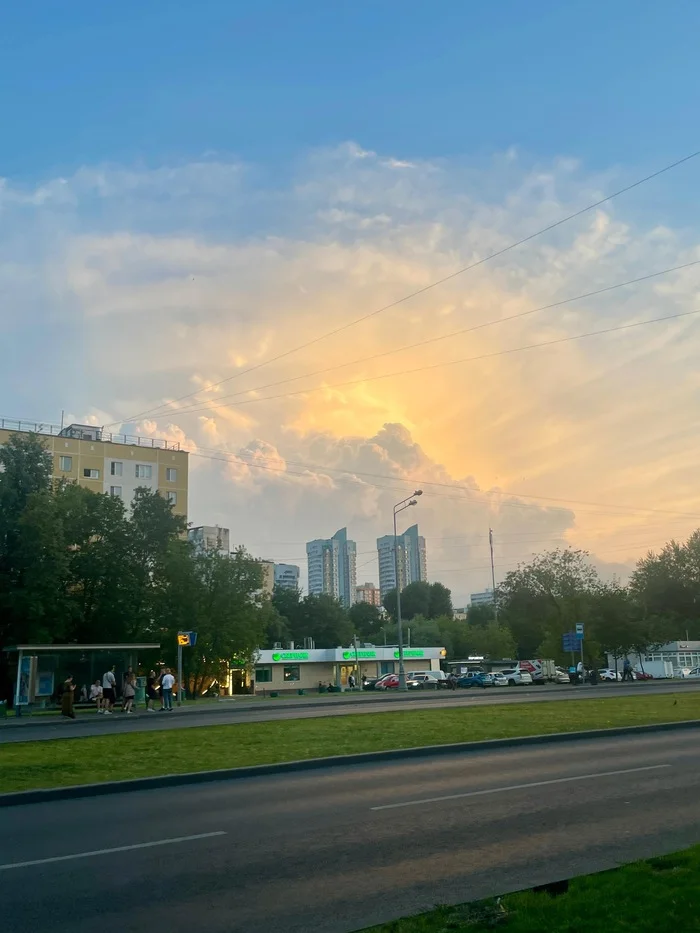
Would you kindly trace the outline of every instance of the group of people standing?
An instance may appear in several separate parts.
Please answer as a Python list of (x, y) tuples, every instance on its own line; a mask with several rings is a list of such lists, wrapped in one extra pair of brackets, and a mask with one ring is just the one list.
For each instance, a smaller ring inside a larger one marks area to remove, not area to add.
[[(145, 697), (147, 711), (156, 712), (155, 703), (160, 700), (160, 711), (172, 711), (175, 680), (170, 668), (164, 667), (158, 674), (152, 669), (146, 679)], [(97, 678), (90, 687), (89, 700), (94, 703), (98, 714), (109, 715), (113, 714), (118, 700), (117, 679), (114, 665), (103, 674), (102, 678)], [(131, 666), (123, 675), (121, 691), (121, 711), (127, 715), (133, 713), (136, 696), (137, 678)], [(64, 717), (75, 719), (74, 698), (76, 686), (73, 676), (69, 675), (64, 682), (61, 697), (61, 712)]]

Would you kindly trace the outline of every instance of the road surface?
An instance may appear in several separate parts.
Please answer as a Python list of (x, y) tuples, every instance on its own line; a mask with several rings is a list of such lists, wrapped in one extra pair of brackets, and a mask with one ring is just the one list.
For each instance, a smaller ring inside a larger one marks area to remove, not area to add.
[(395, 917), (429, 909), (437, 902), (455, 903), (554, 881), (700, 843), (700, 729), (691, 732), (595, 740), (525, 749), (474, 752), (431, 760), (395, 762), (27, 806), (0, 810), (0, 883), (3, 933), (49, 930), (53, 933), (153, 933), (154, 929), (177, 933), (271, 933), (348, 933)]
[(172, 713), (147, 713), (143, 711), (129, 717), (117, 712), (110, 716), (99, 716), (92, 710), (79, 711), (75, 722), (52, 716), (38, 716), (22, 719), (9, 718), (0, 724), (0, 743), (34, 741), (140, 731), (152, 731), (244, 722), (258, 722), (396, 711), (402, 709), (420, 709), (444, 707), (521, 703), (638, 695), (659, 695), (671, 692), (700, 692), (700, 681), (663, 683), (609, 684), (576, 687), (551, 685), (538, 687), (479, 689), (409, 694), (403, 697), (396, 694), (348, 697), (267, 701), (234, 701), (210, 704), (197, 708), (196, 702)]

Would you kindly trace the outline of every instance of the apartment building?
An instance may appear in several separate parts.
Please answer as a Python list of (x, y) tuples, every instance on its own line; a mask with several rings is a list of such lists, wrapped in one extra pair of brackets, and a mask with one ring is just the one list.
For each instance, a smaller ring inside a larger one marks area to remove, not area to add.
[(354, 603), (356, 586), (356, 543), (347, 538), (347, 528), (342, 528), (329, 539), (317, 539), (307, 543), (306, 548), (308, 564), (308, 591), (311, 595), (325, 593), (337, 599), (348, 608)]
[(193, 527), (188, 530), (188, 539), (199, 553), (214, 551), (225, 555), (230, 553), (230, 532), (228, 528), (222, 527), (218, 526), (199, 526)]
[(365, 582), (364, 584), (356, 586), (355, 594), (355, 602), (361, 602), (368, 603), (377, 607), (381, 606), (381, 596), (379, 588), (370, 582)]
[(274, 567), (274, 585), (284, 589), (298, 589), (300, 578), (300, 566), (281, 563), (276, 563)]
[(43, 443), (52, 459), (52, 479), (74, 482), (97, 493), (106, 493), (121, 498), (128, 507), (132, 501), (137, 488), (144, 487), (158, 492), (172, 504), (174, 513), (186, 518), (188, 505), (188, 452), (180, 449), (179, 444), (160, 439), (111, 433), (92, 425), (73, 424), (63, 427), (46, 423), (0, 419), (0, 445), (5, 444), (12, 434), (35, 433)]
[[(419, 535), (417, 524), (410, 527), (401, 535), (397, 536), (397, 558), (399, 579), (398, 584), (401, 590), (411, 582), (427, 581), (427, 559), (425, 538)], [(386, 535), (377, 539), (379, 586), (381, 599), (391, 590), (397, 587), (396, 568), (394, 558), (394, 535)]]

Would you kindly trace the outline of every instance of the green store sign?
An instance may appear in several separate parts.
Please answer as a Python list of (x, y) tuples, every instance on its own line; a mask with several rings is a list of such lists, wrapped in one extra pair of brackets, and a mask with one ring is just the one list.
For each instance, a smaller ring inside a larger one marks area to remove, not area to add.
[[(404, 649), (403, 654), (404, 658), (424, 658), (424, 651), (421, 649)], [(400, 656), (398, 649), (394, 653), (394, 657), (398, 660)]]
[(376, 651), (372, 650), (359, 650), (356, 652), (353, 650), (343, 651), (343, 660), (368, 659), (376, 659), (377, 655)]
[(272, 659), (274, 662), (285, 661), (309, 661), (309, 652), (302, 651), (300, 652), (276, 652), (272, 654)]

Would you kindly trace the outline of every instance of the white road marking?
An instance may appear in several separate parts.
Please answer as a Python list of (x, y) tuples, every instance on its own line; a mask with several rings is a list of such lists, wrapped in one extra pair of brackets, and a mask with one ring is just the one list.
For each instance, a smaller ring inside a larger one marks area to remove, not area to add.
[(87, 858), (135, 850), (175, 844), (227, 835), (225, 831), (218, 831), (206, 833), (179, 837), (123, 846), (73, 854), (6, 864), (0, 864), (0, 871), (2, 871), (72, 860)]
[(673, 767), (669, 764), (661, 764), (657, 765), (627, 769), (593, 773), (536, 782), (492, 788), (475, 791), (395, 803), (372, 807), (371, 811), (377, 811), (421, 805), (437, 802), (495, 794), (505, 792), (539, 787), (576, 781), (664, 769)]

